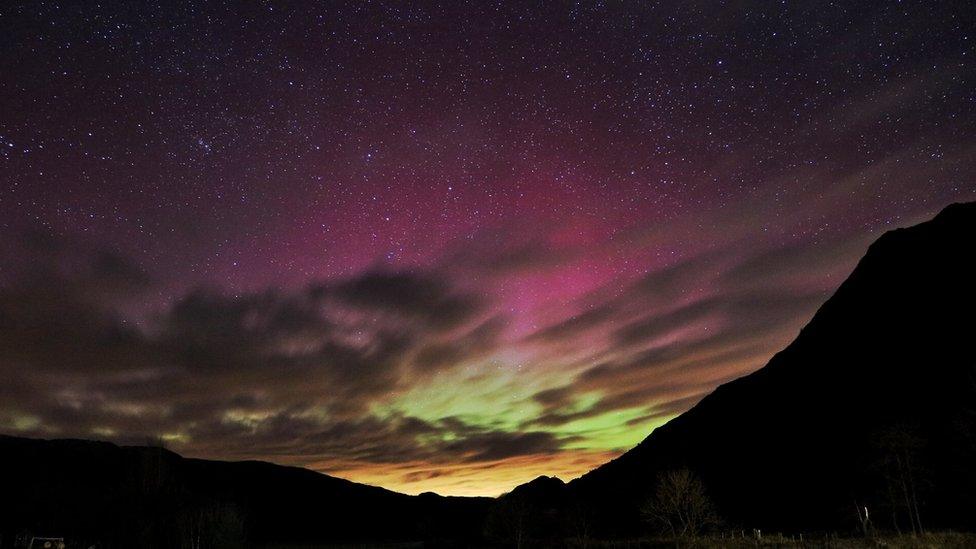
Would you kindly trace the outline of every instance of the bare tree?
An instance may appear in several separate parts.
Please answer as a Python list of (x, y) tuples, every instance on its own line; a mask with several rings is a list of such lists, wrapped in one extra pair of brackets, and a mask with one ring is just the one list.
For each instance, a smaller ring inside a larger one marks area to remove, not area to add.
[(202, 502), (183, 509), (177, 520), (177, 531), (180, 537), (180, 549), (218, 549), (236, 547), (240, 547), (244, 540), (244, 522), (235, 505)]
[(655, 493), (641, 509), (646, 520), (656, 523), (676, 537), (694, 537), (718, 521), (712, 504), (706, 493), (704, 484), (696, 475), (686, 468), (663, 472), (659, 475)]
[(490, 512), (487, 519), (486, 532), (488, 536), (504, 543), (509, 544), (519, 549), (526, 544), (530, 507), (521, 497), (510, 495), (500, 498)]
[(881, 463), (891, 507), (893, 524), (896, 530), (900, 531), (897, 520), (898, 510), (903, 509), (908, 518), (913, 536), (924, 533), (921, 518), (919, 500), (919, 478), (921, 474), (918, 455), (922, 446), (922, 441), (914, 435), (910, 427), (903, 425), (897, 425), (885, 429), (877, 439), (877, 445), (882, 452)]
[(592, 516), (591, 510), (582, 499), (575, 496), (569, 505), (568, 512), (569, 529), (573, 536), (575, 542), (578, 547), (585, 549), (589, 546), (590, 541)]

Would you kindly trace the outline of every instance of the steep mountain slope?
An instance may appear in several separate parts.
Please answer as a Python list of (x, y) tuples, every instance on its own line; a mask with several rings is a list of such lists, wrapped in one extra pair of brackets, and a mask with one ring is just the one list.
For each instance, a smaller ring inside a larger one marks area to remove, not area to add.
[(180, 547), (195, 539), (201, 547), (237, 547), (245, 544), (356, 541), (409, 541), (439, 539), (461, 540), (480, 534), (488, 498), (446, 498), (430, 494), (409, 496), (324, 475), (312, 471), (260, 462), (222, 462), (183, 458), (164, 449), (147, 447), (120, 447), (109, 443), (74, 440), (39, 440), (0, 436), (0, 533), (6, 541), (23, 531), (101, 543), (99, 547)]
[(757, 372), (721, 386), (691, 410), (658, 429), (631, 451), (569, 484), (600, 516), (599, 522), (611, 531), (632, 531), (639, 526), (639, 509), (661, 471), (687, 466), (702, 478), (725, 520), (739, 525), (792, 530), (839, 529), (857, 522), (854, 505), (870, 505), (880, 526), (909, 529), (909, 521), (887, 489), (907, 475), (892, 472), (892, 465), (904, 461), (916, 490), (923, 527), (976, 528), (976, 517), (970, 512), (976, 505), (976, 203), (951, 205), (931, 221), (885, 234), (873, 244), (854, 271), (790, 345)]

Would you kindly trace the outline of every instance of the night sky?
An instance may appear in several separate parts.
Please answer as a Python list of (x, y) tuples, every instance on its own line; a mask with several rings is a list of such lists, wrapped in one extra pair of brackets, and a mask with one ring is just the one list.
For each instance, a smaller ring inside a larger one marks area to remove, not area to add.
[(619, 454), (722, 383), (759, 368), (791, 339), (881, 232), (924, 220), (951, 202), (976, 199), (976, 9), (968, 2), (481, 2), (210, 2), (3, 2), (0, 17), (0, 432), (27, 436), (99, 438), (128, 444), (156, 440), (187, 456), (294, 464), (405, 492), (494, 495), (541, 474), (572, 478)]

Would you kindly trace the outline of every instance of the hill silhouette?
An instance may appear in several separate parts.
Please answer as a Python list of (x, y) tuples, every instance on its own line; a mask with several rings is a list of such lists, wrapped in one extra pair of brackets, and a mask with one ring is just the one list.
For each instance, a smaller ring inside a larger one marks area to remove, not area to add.
[(11, 540), (21, 532), (63, 536), (73, 540), (99, 541), (99, 547), (238, 547), (246, 545), (379, 541), (465, 540), (480, 533), (489, 498), (444, 497), (433, 494), (410, 496), (329, 476), (301, 468), (281, 466), (258, 461), (226, 462), (184, 458), (161, 447), (121, 447), (110, 443), (79, 440), (42, 440), (0, 436), (0, 485), (4, 494), (0, 498), (0, 539)]
[(719, 387), (696, 406), (655, 431), (632, 450), (572, 482), (569, 486), (598, 516), (597, 522), (609, 534), (631, 533), (639, 529), (641, 508), (661, 472), (686, 467), (701, 477), (721, 516), (730, 524), (786, 531), (854, 530), (859, 522), (854, 506), (869, 506), (876, 526), (911, 532), (913, 513), (924, 528), (976, 529), (976, 413), (976, 203), (950, 205), (931, 221), (884, 234), (871, 247), (852, 273), (791, 344), (756, 372)]

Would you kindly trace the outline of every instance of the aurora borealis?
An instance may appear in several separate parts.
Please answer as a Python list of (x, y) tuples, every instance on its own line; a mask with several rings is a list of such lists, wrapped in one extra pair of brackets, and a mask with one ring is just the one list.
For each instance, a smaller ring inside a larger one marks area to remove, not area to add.
[(718, 385), (760, 367), (790, 340), (880, 232), (928, 218), (950, 202), (976, 199), (974, 12), (966, 3), (676, 2), (562, 3), (448, 2), (212, 3), (13, 2), (0, 7), (0, 432), (27, 436), (96, 438), (134, 444), (157, 438), (185, 456), (290, 463), (409, 493), (495, 495), (542, 474), (573, 478), (625, 451)]

